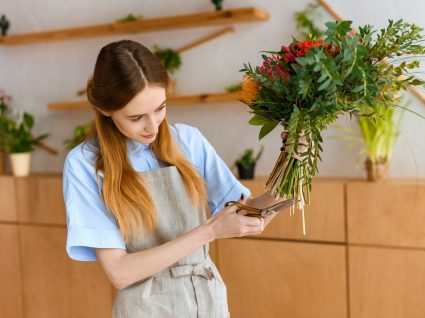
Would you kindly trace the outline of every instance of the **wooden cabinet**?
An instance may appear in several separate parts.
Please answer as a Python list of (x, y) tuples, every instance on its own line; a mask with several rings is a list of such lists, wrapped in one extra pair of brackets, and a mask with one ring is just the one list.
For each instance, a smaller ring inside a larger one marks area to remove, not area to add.
[(0, 221), (9, 221), (16, 222), (18, 219), (18, 215), (15, 184), (15, 179), (11, 176), (0, 176)]
[(424, 300), (425, 290), (425, 273), (424, 269), (425, 259), (425, 250), (419, 250), (370, 247), (362, 247), (357, 246), (349, 248), (350, 269), (350, 318), (399, 318), (403, 317), (416, 318), (421, 318), (425, 317), (425, 304)]
[[(232, 317), (274, 317), (313, 318), (317, 317), (368, 318), (425, 317), (425, 275), (423, 269), (425, 262), (425, 185), (414, 181), (391, 181), (380, 183), (370, 183), (358, 180), (328, 179), (314, 179), (312, 205), (306, 209), (307, 235), (302, 235), (300, 213), (290, 216), (287, 211), (280, 212), (263, 234), (246, 238), (214, 241), (210, 246), (210, 254), (218, 266), (227, 285), (229, 305)], [(36, 175), (26, 178), (14, 178), (10, 176), (0, 176), (0, 247), (0, 316), (14, 318), (63, 317), (67, 318), (110, 317), (114, 291), (98, 263), (71, 261), (65, 252), (66, 222), (62, 193), (61, 177), (57, 175)], [(264, 192), (265, 177), (243, 182), (255, 196)]]
[(0, 316), (10, 318), (62, 318), (110, 317), (111, 313), (114, 290), (97, 262), (79, 262), (71, 260), (67, 255), (65, 250), (66, 238), (66, 220), (62, 192), (62, 184), (61, 177), (56, 175), (38, 175), (22, 178), (14, 178), (10, 176), (0, 176), (0, 279), (2, 283), (0, 287)]
[(343, 318), (347, 316), (345, 247), (322, 244), (282, 242), (265, 240), (245, 239), (229, 239), (219, 241), (219, 267), (228, 289), (229, 308), (232, 317), (239, 318), (273, 317), (322, 318), (334, 317)]
[(66, 221), (65, 206), (64, 207), (62, 188), (62, 178), (56, 175), (41, 175), (37, 176), (31, 176), (23, 178), (16, 178), (16, 190), (19, 194), (18, 207), (18, 212), (20, 217), (20, 221), (27, 223), (65, 225)]
[[(302, 225), (302, 216), (301, 211), (296, 211), (294, 215), (289, 215), (289, 209), (280, 212), (273, 220), (262, 234), (261, 236), (265, 238), (276, 238), (315, 241), (345, 242), (345, 232), (344, 193), (345, 180), (339, 179), (318, 179), (313, 182), (313, 188), (311, 200), (311, 205), (305, 207), (306, 235), (303, 234)], [(243, 181), (244, 185), (248, 187), (252, 192), (252, 196), (257, 196), (264, 193), (266, 178), (260, 178), (253, 181)]]
[(403, 181), (390, 181), (378, 184), (358, 181), (348, 183), (347, 189), (348, 239), (350, 243), (357, 244), (367, 244), (387, 246), (410, 247), (416, 247), (425, 248), (425, 187), (423, 183), (417, 184), (412, 180), (411, 182)]
[(23, 277), (24, 305), (27, 318), (61, 317), (65, 318), (82, 317), (109, 317), (112, 309), (112, 287), (97, 262), (87, 262), (83, 263), (70, 260), (65, 252), (66, 234), (66, 228), (60, 228), (24, 225), (21, 229), (21, 240)]
[(23, 318), (23, 302), (21, 286), (22, 281), (19, 243), (19, 230), (17, 225), (9, 224), (0, 224), (0, 279), (1, 283), (0, 292), (0, 317)]

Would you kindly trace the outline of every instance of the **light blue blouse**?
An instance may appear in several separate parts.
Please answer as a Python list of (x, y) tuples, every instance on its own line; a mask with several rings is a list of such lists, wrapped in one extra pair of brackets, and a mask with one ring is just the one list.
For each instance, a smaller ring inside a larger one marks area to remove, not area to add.
[[(93, 146), (89, 143), (83, 143), (73, 149), (66, 157), (63, 174), (63, 191), (66, 208), (67, 224), (68, 229), (66, 247), (68, 255), (73, 259), (83, 261), (93, 261), (97, 259), (93, 248), (116, 248), (125, 249), (125, 243), (116, 222), (115, 218), (108, 212), (100, 195), (96, 177), (94, 160), (95, 152)], [(242, 192), (248, 198), (251, 192), (238, 181), (208, 141), (197, 128), (182, 123), (169, 126), (175, 141), (200, 174), (206, 181), (208, 197), (208, 205), (212, 215), (223, 208), (225, 202), (232, 200), (239, 200)], [(128, 154), (134, 169), (139, 172), (161, 168), (167, 165), (157, 159), (148, 145), (142, 144), (135, 141), (128, 141)], [(102, 185), (102, 175), (100, 179)]]

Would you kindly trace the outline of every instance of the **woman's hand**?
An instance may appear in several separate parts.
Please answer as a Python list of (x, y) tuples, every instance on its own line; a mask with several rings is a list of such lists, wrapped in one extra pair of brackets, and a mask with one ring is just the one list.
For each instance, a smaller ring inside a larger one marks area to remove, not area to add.
[[(264, 230), (264, 220), (261, 218), (246, 216), (243, 209), (239, 212), (239, 208), (235, 205), (230, 205), (232, 206), (225, 207), (208, 220), (206, 224), (211, 232), (213, 239), (237, 237), (242, 237), (242, 236), (259, 234)], [(246, 204), (246, 198), (243, 198), (237, 202), (242, 204)]]

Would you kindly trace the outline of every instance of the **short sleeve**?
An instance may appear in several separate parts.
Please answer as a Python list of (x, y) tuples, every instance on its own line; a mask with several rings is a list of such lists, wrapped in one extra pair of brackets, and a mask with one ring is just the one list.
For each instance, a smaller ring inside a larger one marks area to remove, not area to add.
[(187, 138), (191, 141), (184, 144), (184, 149), (204, 178), (206, 182), (208, 197), (208, 205), (212, 215), (223, 208), (226, 201), (235, 201), (240, 200), (241, 194), (244, 193), (247, 199), (251, 194), (249, 189), (242, 185), (209, 142), (197, 128), (181, 124), (179, 126), (183, 139)]
[(93, 261), (97, 260), (94, 248), (116, 248), (125, 249), (125, 243), (114, 218), (107, 210), (101, 197), (96, 179), (95, 168), (90, 159), (84, 156), (81, 145), (72, 150), (68, 155), (65, 161), (63, 173), (63, 190), (67, 219), (67, 236), (66, 249), (70, 258), (82, 261)]

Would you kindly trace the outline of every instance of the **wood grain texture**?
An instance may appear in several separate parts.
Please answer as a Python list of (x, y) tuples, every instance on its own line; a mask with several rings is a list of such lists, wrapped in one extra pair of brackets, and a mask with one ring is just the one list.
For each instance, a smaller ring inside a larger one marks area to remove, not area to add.
[(122, 34), (126, 34), (169, 30), (207, 26), (213, 26), (237, 23), (259, 21), (267, 20), (269, 17), (268, 13), (261, 9), (252, 7), (246, 8), (238, 8), (219, 11), (214, 11), (176, 16), (143, 19), (134, 21), (118, 23), (112, 23), (97, 25), (55, 30), (24, 34), (9, 35), (4, 37), (0, 37), (0, 45), (17, 45), (32, 44), (36, 43), (87, 38), (103, 36), (112, 36)]
[(110, 317), (112, 305), (112, 290), (111, 285), (97, 262), (80, 262), (69, 260), (65, 250), (66, 230), (61, 228), (25, 225), (21, 227), (22, 256), (24, 287), (24, 302), (26, 318), (35, 318), (58, 317), (65, 318)]
[(15, 179), (13, 176), (1, 175), (0, 178), (0, 221), (10, 221), (14, 222), (18, 221), (18, 213), (16, 199), (15, 183)]
[[(302, 216), (301, 211), (296, 210), (294, 215), (289, 215), (289, 209), (280, 212), (272, 221), (261, 235), (261, 237), (270, 238), (296, 239), (314, 241), (345, 242), (345, 229), (344, 192), (345, 180), (329, 179), (315, 179), (312, 186), (311, 205), (305, 207), (306, 230), (307, 234), (303, 236), (302, 225)], [(250, 189), (254, 197), (264, 193), (265, 177), (261, 177), (251, 181), (242, 179), (242, 183)]]
[(312, 318), (347, 317), (345, 258), (345, 247), (322, 244), (277, 242), (264, 240), (240, 239), (219, 240), (219, 258), (220, 270), (228, 289), (229, 306), (232, 318), (283, 317)]
[(0, 317), (17, 318), (23, 318), (23, 302), (21, 290), (21, 265), (19, 253), (19, 242), (18, 225), (12, 225), (0, 224), (0, 280), (1, 284), (0, 291)]
[(405, 318), (421, 318), (425, 317), (425, 304), (424, 300), (425, 290), (425, 273), (424, 269), (425, 259), (425, 251), (399, 249), (360, 247), (349, 247), (350, 297), (351, 318)]
[[(219, 93), (212, 93), (192, 95), (171, 96), (167, 97), (167, 105), (172, 106), (181, 106), (193, 104), (225, 103), (228, 102), (238, 102), (239, 97), (237, 93), (217, 92)], [(86, 109), (90, 109), (91, 106), (87, 100), (78, 100), (74, 101), (51, 103), (47, 106), (49, 110), (71, 110)]]
[(391, 181), (380, 183), (358, 182), (350, 182), (347, 187), (347, 206), (348, 228), (348, 237), (349, 243), (379, 245), (413, 247), (425, 248), (425, 184), (416, 185), (413, 181), (409, 182), (401, 182)]
[(16, 190), (19, 194), (18, 201), (18, 209), (19, 217), (21, 222), (42, 224), (66, 225), (66, 216), (62, 190), (62, 178), (59, 176), (46, 176), (31, 176), (23, 178), (16, 178)]

